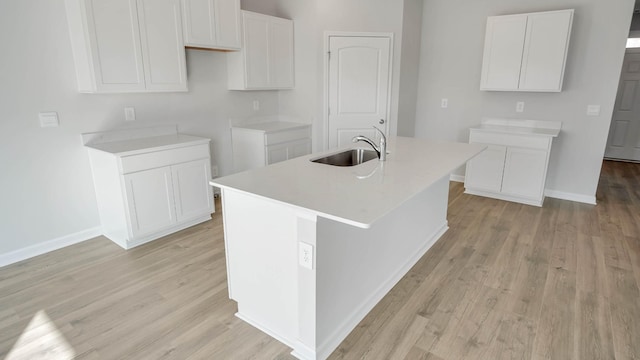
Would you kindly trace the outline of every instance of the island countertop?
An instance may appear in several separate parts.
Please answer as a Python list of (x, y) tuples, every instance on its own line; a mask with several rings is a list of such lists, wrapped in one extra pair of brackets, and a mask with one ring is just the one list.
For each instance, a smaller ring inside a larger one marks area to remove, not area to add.
[(311, 162), (311, 160), (348, 149), (353, 146), (328, 151), (305, 156), (253, 170), (215, 179), (209, 183), (213, 186), (238, 191), (273, 200), (312, 212), (319, 216), (363, 228), (369, 228), (374, 222), (430, 186), (438, 180), (448, 175), (487, 147), (479, 144), (436, 142), (413, 138), (395, 137), (389, 139), (387, 160), (383, 163), (375, 159), (353, 167), (341, 167)]

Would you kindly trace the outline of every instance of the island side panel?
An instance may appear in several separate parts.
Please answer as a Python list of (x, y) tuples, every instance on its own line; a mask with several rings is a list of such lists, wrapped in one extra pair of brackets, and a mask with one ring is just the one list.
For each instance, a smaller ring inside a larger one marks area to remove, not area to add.
[(448, 229), (446, 217), (448, 202), (449, 176), (447, 175), (375, 223), (368, 229), (358, 228), (323, 218), (318, 218), (317, 229), (317, 276), (316, 280), (317, 294), (316, 304), (317, 312), (316, 338), (318, 358), (324, 359), (332, 352), (369, 312)]
[(292, 347), (297, 344), (298, 322), (297, 217), (293, 208), (256, 196), (228, 189), (222, 189), (223, 211), (228, 278), (230, 297), (238, 303), (238, 311), (237, 316), (282, 342)]

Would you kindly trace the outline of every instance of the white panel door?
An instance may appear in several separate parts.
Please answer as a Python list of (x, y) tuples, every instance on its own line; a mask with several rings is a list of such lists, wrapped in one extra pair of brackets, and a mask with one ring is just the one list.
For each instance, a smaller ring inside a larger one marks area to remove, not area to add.
[(215, 10), (216, 45), (223, 48), (234, 49), (240, 49), (241, 45), (241, 23), (240, 0), (214, 0)]
[(512, 15), (504, 16), (488, 17), (486, 30), (481, 81), (481, 90), (509, 90), (518, 89), (527, 21), (527, 15)]
[(373, 138), (375, 134), (374, 125), (387, 134), (388, 124), (388, 104), (389, 100), (391, 41), (389, 37), (368, 37), (330, 36), (329, 41), (329, 90), (328, 145), (330, 149), (350, 143), (353, 136), (364, 135)]
[(467, 163), (465, 177), (465, 187), (467, 188), (483, 190), (495, 192), (500, 192), (502, 185), (502, 179), (505, 161), (506, 147), (497, 145), (487, 145), (487, 149), (472, 159)]
[(139, 28), (136, 6), (136, 0), (86, 0), (86, 17), (90, 35), (93, 39), (91, 43), (92, 56), (95, 62), (94, 67), (97, 92), (115, 92), (144, 90), (145, 87)]
[(562, 87), (562, 82), (573, 14), (572, 10), (538, 14), (530, 14), (527, 19), (527, 25), (524, 50), (522, 57), (522, 67), (520, 77), (519, 89), (527, 91), (560, 91)]
[(178, 221), (182, 221), (201, 216), (205, 213), (214, 211), (212, 187), (207, 183), (211, 180), (209, 158), (180, 164), (171, 166), (173, 184), (174, 188), (174, 196), (176, 207), (176, 216)]
[(204, 47), (212, 47), (217, 43), (216, 36), (215, 11), (214, 0), (182, 0), (183, 29), (185, 45), (189, 46)]
[(502, 193), (507, 194), (538, 199), (542, 198), (543, 188), (545, 181), (547, 165), (547, 151), (541, 150), (508, 147), (505, 162), (502, 186)]
[(640, 161), (640, 49), (627, 49), (625, 56), (612, 119), (607, 145), (604, 157), (625, 160)]
[(186, 63), (182, 29), (182, 20), (179, 0), (138, 0), (138, 8), (146, 84), (146, 89), (153, 91), (187, 91)]
[(244, 43), (246, 74), (246, 88), (265, 88), (269, 86), (269, 21), (266, 17), (243, 12), (244, 30)]
[(124, 175), (126, 194), (132, 233), (133, 237), (138, 237), (153, 233), (164, 229), (176, 223), (175, 208), (172, 180), (170, 167), (163, 167), (130, 174)]

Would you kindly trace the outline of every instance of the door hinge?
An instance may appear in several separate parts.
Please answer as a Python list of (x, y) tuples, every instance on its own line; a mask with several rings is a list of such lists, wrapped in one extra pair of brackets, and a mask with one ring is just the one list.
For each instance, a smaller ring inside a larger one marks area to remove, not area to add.
[(331, 110), (329, 106), (328, 108), (328, 115), (332, 114), (331, 113)]
[(329, 50), (328, 52), (328, 57), (329, 61), (331, 57), (331, 53)]

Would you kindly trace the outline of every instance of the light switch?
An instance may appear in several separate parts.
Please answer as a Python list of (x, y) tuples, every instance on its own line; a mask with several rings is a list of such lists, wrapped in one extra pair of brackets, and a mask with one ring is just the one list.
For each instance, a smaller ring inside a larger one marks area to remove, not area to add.
[(516, 103), (516, 112), (521, 113), (524, 111), (524, 107), (525, 103), (521, 101), (520, 101)]
[(40, 126), (43, 127), (58, 127), (59, 125), (59, 121), (58, 117), (57, 112), (40, 112), (39, 115)]
[(587, 116), (599, 116), (600, 114), (600, 105), (588, 105), (587, 108)]
[(447, 108), (448, 106), (448, 99), (444, 98), (442, 99), (441, 100), (441, 108)]
[(313, 270), (313, 245), (303, 242), (299, 242), (299, 265), (305, 268)]
[(126, 107), (124, 108), (125, 114), (125, 120), (128, 121), (132, 121), (136, 120), (135, 109), (134, 107)]

